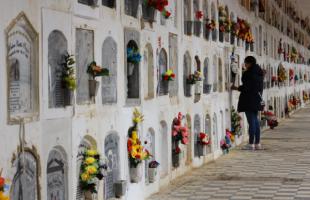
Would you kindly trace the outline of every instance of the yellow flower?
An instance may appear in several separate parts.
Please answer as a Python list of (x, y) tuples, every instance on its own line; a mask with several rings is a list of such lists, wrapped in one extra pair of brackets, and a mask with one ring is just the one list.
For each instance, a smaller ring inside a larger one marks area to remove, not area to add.
[(85, 163), (89, 165), (94, 163), (96, 160), (96, 159), (92, 157), (88, 157), (85, 159)]
[(9, 200), (9, 197), (5, 196), (3, 192), (1, 190), (0, 193), (0, 200)]
[(90, 175), (88, 173), (85, 173), (81, 174), (81, 177), (82, 181), (89, 181), (90, 179)]
[(173, 73), (174, 72), (170, 69), (166, 71), (166, 75), (169, 76), (171, 76)]
[(92, 166), (87, 166), (86, 168), (86, 172), (91, 175), (98, 173), (97, 172), (97, 168), (96, 167), (91, 165)]
[(87, 150), (86, 154), (89, 156), (94, 156), (98, 154), (99, 153), (95, 150)]

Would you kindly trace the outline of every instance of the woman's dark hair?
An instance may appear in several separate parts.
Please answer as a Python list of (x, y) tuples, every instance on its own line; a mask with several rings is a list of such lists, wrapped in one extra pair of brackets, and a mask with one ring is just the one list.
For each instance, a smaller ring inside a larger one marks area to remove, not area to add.
[(251, 56), (247, 56), (244, 60), (244, 63), (251, 64), (251, 65), (255, 65), (256, 64), (256, 60), (255, 57)]

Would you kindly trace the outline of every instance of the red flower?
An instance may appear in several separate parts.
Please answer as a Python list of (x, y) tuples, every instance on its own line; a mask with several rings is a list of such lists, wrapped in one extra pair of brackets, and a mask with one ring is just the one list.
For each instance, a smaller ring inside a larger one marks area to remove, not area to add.
[(172, 78), (175, 78), (176, 76), (173, 72), (171, 75)]
[(166, 75), (164, 75), (163, 78), (164, 80), (168, 80), (170, 78)]
[(204, 16), (203, 15), (202, 11), (197, 11), (195, 16), (196, 16), (197, 19), (200, 19)]
[(1, 177), (0, 178), (0, 189), (4, 187), (5, 183), (5, 179)]
[(127, 147), (129, 153), (132, 149), (132, 141), (130, 140), (127, 141)]
[(178, 154), (181, 152), (181, 149), (177, 146), (175, 150), (175, 153)]
[(171, 15), (172, 14), (168, 11), (166, 9), (164, 12), (164, 16), (165, 18), (169, 18)]

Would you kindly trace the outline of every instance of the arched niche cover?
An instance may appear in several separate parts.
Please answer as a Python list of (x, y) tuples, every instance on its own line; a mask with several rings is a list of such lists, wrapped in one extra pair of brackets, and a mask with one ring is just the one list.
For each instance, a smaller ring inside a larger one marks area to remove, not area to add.
[(65, 55), (67, 54), (67, 50), (68, 46), (66, 38), (62, 32), (58, 30), (54, 30), (49, 34), (48, 41), (48, 58), (49, 76), (48, 74), (49, 82), (48, 86), (49, 92), (49, 107), (51, 108), (55, 108), (64, 107), (65, 105), (65, 90), (63, 86), (63, 82), (62, 78), (64, 69), (63, 64), (65, 61)]
[(19, 200), (17, 199), (26, 200), (41, 200), (40, 195), (39, 184), (38, 179), (39, 181), (39, 170), (38, 166), (39, 166), (37, 158), (31, 151), (27, 150), (23, 151), (25, 152), (20, 152), (17, 157), (13, 162), (13, 166), (15, 170), (15, 174), (12, 183), (11, 190), (10, 199)]
[(109, 76), (103, 76), (102, 79), (102, 103), (105, 104), (112, 104), (117, 102), (117, 45), (113, 38), (109, 37), (104, 40), (102, 47), (102, 66), (106, 68), (108, 68), (110, 73)]
[(116, 182), (120, 179), (120, 159), (119, 150), (120, 146), (119, 141), (119, 137), (117, 133), (111, 133), (105, 138), (104, 147), (105, 157), (107, 158), (108, 162), (108, 170), (107, 175), (105, 179), (105, 195), (106, 199), (112, 198), (115, 197), (115, 192), (113, 187)]
[(174, 72), (176, 76), (174, 80), (175, 81), (170, 82), (169, 85), (169, 93), (170, 97), (177, 96), (178, 94), (178, 84), (179, 80), (178, 67), (178, 36), (175, 34), (169, 33), (169, 68)]
[(127, 28), (126, 27), (124, 31), (125, 53), (125, 78), (126, 78), (125, 82), (127, 90), (126, 93), (126, 99), (127, 103), (132, 104), (139, 104), (140, 102), (140, 74), (139, 63), (131, 63), (127, 62), (127, 48), (135, 48), (139, 49), (140, 47), (140, 33), (137, 31), (133, 29)]
[(191, 63), (192, 65), (191, 57), (188, 51), (186, 51), (185, 55), (184, 53), (183, 62), (183, 80), (184, 92), (184, 96), (189, 97), (191, 96), (191, 88), (190, 84), (187, 84), (187, 80), (188, 78), (191, 73)]
[(158, 57), (159, 71), (159, 95), (167, 95), (168, 93), (168, 81), (163, 80), (163, 78), (162, 74), (163, 74), (167, 71), (168, 67), (167, 65), (168, 63), (166, 50), (162, 48), (160, 52)]
[(50, 151), (47, 163), (47, 172), (46, 170), (47, 176), (47, 200), (64, 200), (68, 199), (68, 187), (67, 182), (68, 178), (67, 167), (67, 161), (65, 152), (62, 147), (57, 147)]

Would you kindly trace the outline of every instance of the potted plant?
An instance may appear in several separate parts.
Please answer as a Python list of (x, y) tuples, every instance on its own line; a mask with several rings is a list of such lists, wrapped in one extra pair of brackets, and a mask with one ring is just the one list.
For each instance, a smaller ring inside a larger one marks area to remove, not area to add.
[(158, 165), (159, 167), (159, 163), (156, 161), (154, 160), (150, 162), (149, 165), (148, 171), (149, 183), (153, 183), (156, 181), (157, 169)]
[(79, 185), (80, 186), (82, 191), (83, 191), (85, 200), (93, 200), (92, 196), (97, 193), (97, 187), (98, 181), (102, 180), (104, 176), (104, 171), (107, 170), (107, 165), (101, 159), (100, 155), (96, 150), (92, 149), (87, 149), (78, 156), (82, 156), (82, 163), (80, 168)]
[(194, 74), (190, 74), (187, 79), (187, 84), (193, 85), (196, 84), (197, 81), (201, 81), (202, 80), (201, 76), (201, 72), (199, 71), (195, 71)]
[(74, 56), (67, 53), (64, 56), (64, 62), (62, 63), (63, 67), (62, 78), (63, 88), (64, 86), (65, 92), (64, 101), (65, 105), (71, 105), (72, 103), (72, 94), (73, 92), (76, 88), (76, 80), (74, 66), (75, 63)]
[(170, 81), (174, 81), (176, 76), (170, 68), (169, 70), (168, 70), (164, 73), (162, 74), (161, 87), (163, 88), (163, 92), (164, 94), (168, 94), (169, 90), (169, 83)]
[(168, 70), (163, 74), (162, 75), (163, 80), (166, 81), (174, 81), (176, 76), (174, 72), (170, 69)]
[(133, 116), (134, 114), (133, 121), (134, 125), (129, 129), (128, 134), (127, 146), (128, 156), (130, 168), (130, 179), (132, 183), (139, 183), (142, 177), (142, 161), (145, 160), (149, 159), (151, 156), (148, 150), (144, 148), (138, 135), (138, 124), (142, 122), (143, 120), (143, 115), (136, 109), (135, 108)]
[(196, 19), (194, 22), (194, 34), (199, 37), (201, 33), (201, 30), (202, 24), (201, 20), (203, 16), (203, 12), (201, 11), (196, 11), (195, 15), (195, 19)]
[(98, 66), (97, 65), (95, 61), (94, 61), (90, 63), (87, 69), (87, 73), (90, 75), (91, 79), (89, 81), (89, 93), (90, 97), (92, 97), (96, 96), (98, 90), (99, 84), (99, 83), (95, 78), (99, 76), (109, 76), (109, 70), (105, 68)]
[(208, 40), (210, 36), (210, 32), (211, 32), (216, 29), (216, 25), (215, 20), (212, 19), (211, 21), (209, 18), (206, 18), (205, 21), (206, 22), (205, 26), (206, 30), (205, 34), (205, 38)]
[(198, 149), (198, 155), (200, 156), (204, 156), (206, 153), (205, 149), (207, 145), (210, 145), (211, 143), (210, 139), (208, 134), (202, 132), (200, 133), (199, 133), (197, 141)]
[(184, 145), (187, 145), (188, 143), (188, 129), (186, 126), (182, 125), (182, 122), (183, 116), (181, 112), (179, 112), (177, 117), (173, 119), (172, 134), (172, 160), (174, 168), (179, 166), (179, 156), (181, 152), (180, 146), (180, 143)]

